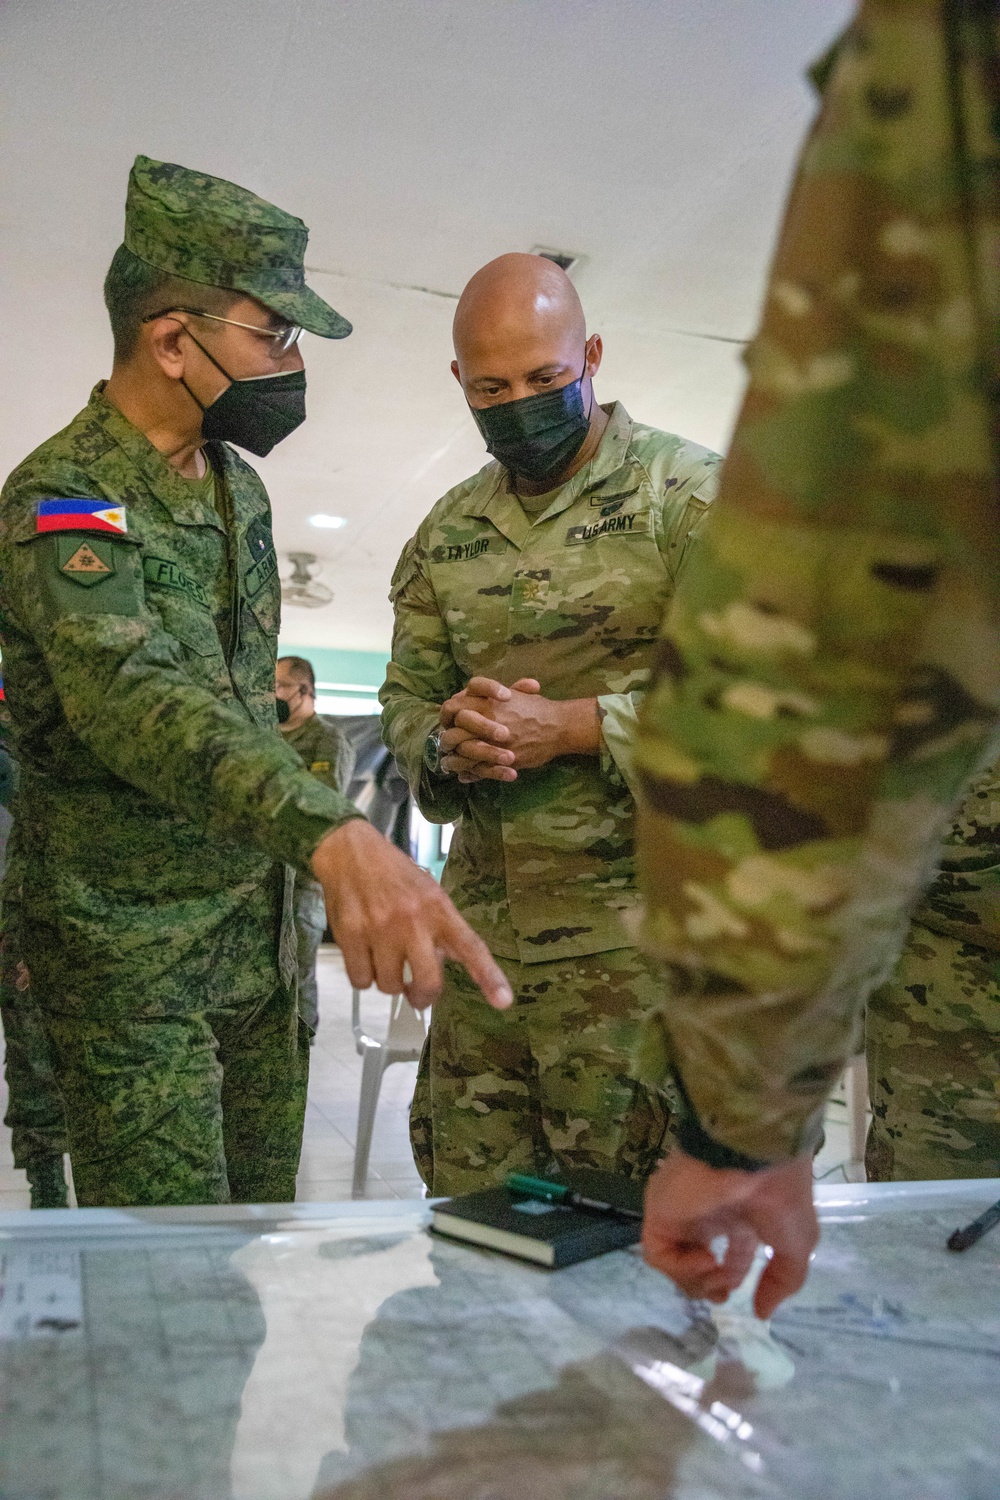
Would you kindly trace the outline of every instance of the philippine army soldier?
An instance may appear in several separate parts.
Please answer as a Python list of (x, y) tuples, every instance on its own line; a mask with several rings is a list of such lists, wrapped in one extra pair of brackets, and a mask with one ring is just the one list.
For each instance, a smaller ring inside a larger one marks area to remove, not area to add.
[[(287, 656), (278, 659), (276, 666), (276, 707), (280, 731), (285, 741), (299, 754), (311, 773), (328, 786), (346, 795), (350, 784), (355, 758), (354, 747), (332, 719), (319, 716), (315, 710), (315, 678), (311, 663), (303, 657)], [(299, 1014), (313, 1036), (318, 1026), (317, 954), (326, 926), (326, 912), (321, 885), (303, 875), (295, 875), (293, 905), (297, 950)]]
[[(774, 263), (761, 332), (749, 352), (750, 385), (711, 519), (672, 604), (638, 754), (645, 786), (640, 845), (650, 949), (671, 963), (668, 1000), (644, 1058), (651, 1078), (671, 1067), (685, 1098), (677, 1149), (652, 1179), (646, 1196), (645, 1254), (691, 1294), (722, 1300), (743, 1277), (760, 1240), (775, 1250), (756, 1293), (761, 1317), (802, 1283), (817, 1234), (810, 1168), (826, 1098), (860, 1039), (863, 1002), (891, 972), (965, 782), (995, 758), (1000, 699), (1000, 545), (997, 437), (1000, 173), (995, 9), (952, 0), (866, 0), (840, 45), (819, 72), (825, 103), (802, 161)], [(907, 1036), (885, 1027), (878, 1070), (895, 1047), (905, 1067)], [(718, 1265), (709, 1246), (716, 1235), (728, 1236), (726, 1260)]]
[(299, 333), (342, 338), (350, 325), (303, 283), (304, 224), (232, 183), (139, 156), (129, 180), (124, 244), (115, 255), (104, 289), (116, 345), (113, 371), (76, 418), (17, 467), (3, 490), (0, 541), (5, 682), (21, 768), (18, 837), (27, 852), (19, 900), (20, 949), (47, 1032), (64, 1101), (77, 1197), (82, 1204), (287, 1201), (295, 1195), (309, 1051), (294, 1011), (294, 943), (279, 956), (283, 864), (319, 879), (354, 983), (406, 988), (414, 1004), (427, 1004), (440, 980), (438, 950), (465, 959), (501, 1005), (507, 989), (493, 962), (429, 880), (364, 822), (345, 799), (315, 778), (275, 731), (274, 684), (279, 587), (267, 496), (258, 477), (226, 440), (263, 455), (303, 420), (305, 383)]
[(603, 353), (599, 336), (588, 337), (578, 296), (565, 273), (541, 256), (503, 255), (476, 274), (462, 295), (455, 317), (455, 373), (494, 460), (439, 501), (403, 552), (392, 583), (396, 632), (383, 694), (383, 731), (423, 812), (431, 821), (457, 823), (442, 881), (459, 908), (499, 960), (515, 995), (515, 1009), (496, 1026), (478, 1012), (462, 973), (450, 969), (420, 1063), (411, 1131), (418, 1168), (433, 1193), (463, 1192), (501, 1180), (509, 1170), (581, 1165), (646, 1176), (662, 1150), (669, 1117), (668, 1091), (641, 1086), (629, 1073), (629, 1056), (641, 1021), (659, 992), (652, 968), (636, 950), (627, 922), (635, 911), (630, 734), (664, 606), (714, 490), (717, 456), (694, 444), (634, 422), (620, 404), (598, 406), (591, 386)]
[(868, 1181), (891, 1181), (1000, 1176), (1000, 766), (995, 765), (972, 784), (945, 841), (937, 876), (917, 909), (893, 978), (872, 995), (866, 1011), (866, 1049), (873, 1116), (865, 1154)]

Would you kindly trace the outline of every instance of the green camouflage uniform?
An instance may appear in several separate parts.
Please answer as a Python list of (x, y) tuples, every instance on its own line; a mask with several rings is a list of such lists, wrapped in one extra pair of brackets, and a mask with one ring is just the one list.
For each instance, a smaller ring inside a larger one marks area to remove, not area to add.
[[(318, 997), (316, 973), (317, 954), (327, 923), (324, 897), (320, 884), (301, 873), (294, 877), (293, 909), (296, 935), (299, 1015), (313, 1034), (318, 1027)], [(302, 759), (312, 775), (334, 790), (346, 795), (351, 781), (355, 757), (354, 747), (338, 727), (335, 719), (315, 714), (291, 730), (282, 730), (283, 739)]]
[(992, 10), (953, 0), (870, 0), (820, 72), (825, 105), (804, 153), (773, 267), (762, 330), (749, 351), (750, 386), (710, 521), (669, 613), (637, 753), (645, 784), (639, 841), (649, 949), (672, 964), (671, 1003), (646, 1037), (645, 1068), (653, 1077), (672, 1065), (687, 1097), (679, 1137), (686, 1150), (717, 1166), (756, 1167), (815, 1146), (827, 1095), (858, 1042), (863, 1001), (890, 973), (963, 785), (995, 757), (1000, 698), (1000, 543), (996, 435), (998, 273), (997, 40)]
[[(303, 870), (321, 837), (357, 813), (344, 799), (318, 782), (276, 732), (273, 689), (280, 595), (267, 496), (257, 475), (225, 443), (207, 445), (213, 481), (186, 481), (96, 388), (86, 409), (14, 470), (0, 497), (3, 668), (22, 775), (16, 833), (23, 860), (16, 938), (53, 1051), (57, 1081), (65, 1102), (76, 1191), (81, 1204), (287, 1201), (294, 1196), (309, 1054), (296, 1025), (291, 943), (278, 967), (284, 863)], [(317, 332), (328, 333), (337, 315), (301, 286), (305, 226), (233, 185), (139, 157), (130, 180), (126, 234), (130, 248), (166, 271), (241, 289)], [(53, 497), (104, 502), (104, 530), (81, 512), (45, 531), (36, 503)]]
[[(514, 1010), (496, 1018), (480, 1005), (453, 965), (434, 1011), (414, 1102), (412, 1134), (419, 1169), (433, 1192), (459, 1192), (498, 1181), (509, 1169), (563, 1164), (648, 1174), (657, 1159), (668, 1120), (667, 1095), (630, 1079), (628, 1058), (654, 995), (653, 970), (635, 950), (628, 919), (635, 911), (631, 735), (660, 620), (682, 559), (714, 492), (717, 457), (690, 442), (635, 424), (616, 403), (594, 459), (530, 514), (508, 486), (506, 471), (495, 461), (440, 500), (403, 552), (391, 586), (396, 620), (392, 659), (382, 693), (384, 734), (424, 815), (436, 822), (458, 821), (442, 881), (458, 908), (498, 958), (516, 994)], [(600, 756), (562, 756), (512, 783), (461, 784), (455, 777), (430, 773), (423, 756), (441, 704), (479, 673), (509, 684), (531, 675), (553, 699), (597, 696), (604, 731)]]
[(867, 1010), (866, 1038), (873, 1117), (865, 1156), (869, 1181), (1000, 1177), (1000, 765), (972, 784), (943, 849), (938, 875), (915, 914), (901, 959), (890, 982), (872, 995)]

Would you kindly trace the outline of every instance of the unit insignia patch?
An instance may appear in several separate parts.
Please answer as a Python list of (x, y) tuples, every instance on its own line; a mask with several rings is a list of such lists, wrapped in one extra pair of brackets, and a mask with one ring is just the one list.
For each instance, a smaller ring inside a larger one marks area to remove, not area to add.
[(96, 585), (115, 574), (115, 562), (113, 550), (96, 542), (78, 542), (76, 538), (59, 537), (58, 542), (58, 560), (60, 571), (75, 582), (87, 586)]

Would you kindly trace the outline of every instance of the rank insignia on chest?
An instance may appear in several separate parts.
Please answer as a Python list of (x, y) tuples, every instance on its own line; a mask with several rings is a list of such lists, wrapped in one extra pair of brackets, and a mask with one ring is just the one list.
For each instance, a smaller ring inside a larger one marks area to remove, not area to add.
[(79, 530), (96, 531), (114, 534), (127, 532), (126, 509), (124, 505), (109, 504), (106, 500), (73, 498), (50, 498), (38, 501), (36, 512), (36, 532), (41, 533)]
[(71, 580), (84, 586), (92, 586), (114, 575), (116, 570), (113, 550), (99, 541), (81, 541), (76, 538), (59, 537), (57, 548), (59, 570)]
[(255, 516), (247, 526), (246, 539), (248, 549), (254, 562), (258, 561), (270, 551), (272, 544), (272, 539), (270, 529), (266, 523), (260, 516)]
[(254, 516), (248, 525), (245, 540), (251, 563), (244, 576), (244, 586), (248, 598), (254, 597), (277, 572), (278, 564), (269, 525), (262, 516)]

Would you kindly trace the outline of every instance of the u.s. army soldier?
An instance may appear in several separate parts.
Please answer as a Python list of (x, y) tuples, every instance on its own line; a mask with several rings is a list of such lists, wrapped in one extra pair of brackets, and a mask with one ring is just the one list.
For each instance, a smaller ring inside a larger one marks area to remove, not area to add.
[[(1000, 513), (997, 446), (1000, 171), (996, 134), (1000, 92), (995, 9), (957, 0), (862, 0), (855, 22), (816, 75), (826, 91), (788, 206), (758, 337), (749, 350), (750, 386), (703, 541), (674, 598), (637, 754), (645, 785), (639, 856), (648, 900), (647, 945), (672, 965), (666, 1003), (644, 1058), (650, 1078), (671, 1070), (684, 1094), (679, 1144), (648, 1186), (644, 1240), (647, 1256), (692, 1295), (722, 1300), (747, 1272), (760, 1240), (774, 1250), (755, 1295), (761, 1317), (802, 1284), (817, 1235), (810, 1168), (827, 1096), (859, 1042), (865, 999), (890, 974), (966, 782), (995, 759), (1000, 707)], [(883, 1028), (882, 1053), (903, 1037)], [(720, 1235), (729, 1247), (720, 1263), (711, 1248)]]
[(871, 995), (866, 1012), (866, 1054), (873, 1116), (866, 1149), (867, 1177), (871, 1182), (1000, 1176), (1000, 765), (974, 780), (944, 843), (936, 877), (914, 914), (902, 954), (890, 981)]
[(304, 224), (232, 183), (139, 156), (128, 184), (125, 243), (116, 254), (104, 288), (115, 341), (114, 371), (76, 418), (17, 467), (2, 492), (0, 547), (5, 682), (22, 774), (17, 830), (23, 861), (13, 950), (27, 965), (64, 1102), (76, 1190), (81, 1204), (285, 1201), (294, 1197), (309, 1052), (295, 1014), (292, 945), (279, 961), (283, 863), (318, 878), (354, 983), (400, 990), (426, 1005), (440, 981), (439, 951), (464, 960), (500, 1005), (508, 991), (489, 955), (430, 880), (364, 822), (345, 799), (315, 778), (275, 731), (274, 684), (279, 588), (268, 501), (260, 480), (226, 440), (263, 455), (303, 420), (305, 379), (297, 340), (303, 328), (330, 339), (346, 335), (351, 326), (303, 283)]
[(714, 491), (717, 457), (698, 445), (634, 422), (620, 405), (598, 406), (591, 388), (602, 354), (600, 337), (587, 335), (580, 300), (565, 273), (543, 257), (508, 254), (476, 273), (460, 300), (455, 321), (456, 375), (495, 461), (440, 500), (404, 550), (391, 585), (396, 618), (393, 653), (382, 694), (384, 734), (428, 819), (457, 822), (443, 885), (504, 968), (515, 996), (514, 1010), (493, 1022), (478, 1011), (466, 979), (452, 967), (432, 1018), (413, 1105), (412, 1136), (419, 1170), (433, 1193), (459, 1192), (496, 1182), (511, 1170), (575, 1164), (646, 1176), (663, 1148), (670, 1110), (668, 1090), (641, 1086), (629, 1072), (638, 1027), (659, 993), (653, 969), (637, 951), (627, 921), (636, 908), (630, 734), (665, 604)]

